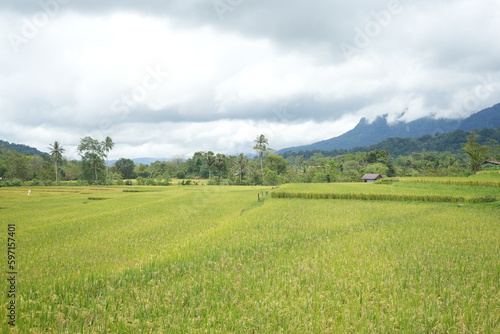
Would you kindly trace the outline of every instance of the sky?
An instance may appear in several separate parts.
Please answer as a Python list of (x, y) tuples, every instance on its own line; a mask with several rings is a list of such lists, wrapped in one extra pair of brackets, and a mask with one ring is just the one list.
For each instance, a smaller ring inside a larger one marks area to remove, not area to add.
[(320, 0), (142, 0), (39, 0), (0, 0), (0, 139), (32, 146), (46, 152), (55, 140), (66, 149), (66, 158), (78, 160), (77, 147), (81, 138), (89, 136), (102, 141), (109, 135), (116, 145), (109, 155), (109, 159), (148, 157), (158, 158), (189, 157), (196, 151), (210, 151), (228, 154), (251, 153), (255, 138), (262, 133), (269, 139), (269, 147), (277, 149), (311, 143), (337, 136), (354, 127), (362, 117), (372, 120), (386, 113), (391, 121), (409, 121), (423, 117), (462, 118), (500, 102), (500, 0), (360, 0), (342, 1)]

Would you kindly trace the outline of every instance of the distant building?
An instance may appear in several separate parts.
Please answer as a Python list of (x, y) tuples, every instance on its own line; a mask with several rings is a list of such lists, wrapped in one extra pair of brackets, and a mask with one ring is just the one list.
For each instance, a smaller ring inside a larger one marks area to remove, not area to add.
[(377, 180), (382, 179), (382, 176), (379, 174), (366, 174), (362, 177), (362, 181), (368, 183), (372, 183), (376, 181)]

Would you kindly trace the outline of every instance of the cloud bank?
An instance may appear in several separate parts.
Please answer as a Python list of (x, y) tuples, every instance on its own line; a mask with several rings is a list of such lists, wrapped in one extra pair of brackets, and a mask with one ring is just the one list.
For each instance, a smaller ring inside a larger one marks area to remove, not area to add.
[(100, 139), (110, 135), (117, 143), (110, 158), (150, 156), (154, 157), (187, 156), (198, 150), (211, 150), (226, 153), (250, 152), (253, 139), (262, 132), (269, 137), (274, 148), (305, 144), (339, 135), (353, 127), (362, 116), (371, 119), (386, 113), (396, 115), (406, 110), (405, 117), (409, 121), (424, 116), (455, 118), (464, 117), (500, 101), (500, 48), (496, 36), (500, 28), (500, 3), (495, 0), (474, 1), (468, 0), (440, 3), (425, 0), (355, 1), (347, 3), (324, 1), (197, 0), (164, 2), (47, 0), (38, 2), (24, 1), (0, 3), (0, 102), (1, 139), (46, 149), (49, 143), (59, 139), (75, 159), (79, 139), (88, 134)]

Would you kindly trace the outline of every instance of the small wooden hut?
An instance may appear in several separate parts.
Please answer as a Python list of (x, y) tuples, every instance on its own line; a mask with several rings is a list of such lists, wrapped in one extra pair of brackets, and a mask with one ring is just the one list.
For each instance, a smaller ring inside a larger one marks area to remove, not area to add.
[(366, 174), (362, 177), (362, 181), (368, 183), (372, 183), (383, 178), (382, 177), (380, 174)]

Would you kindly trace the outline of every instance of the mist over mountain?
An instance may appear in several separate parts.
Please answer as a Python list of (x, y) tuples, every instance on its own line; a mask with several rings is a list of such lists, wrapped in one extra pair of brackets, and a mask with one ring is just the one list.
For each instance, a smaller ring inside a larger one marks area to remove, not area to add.
[(466, 131), (500, 127), (500, 104), (497, 104), (492, 107), (480, 111), (463, 120), (423, 118), (409, 122), (399, 121), (389, 123), (387, 114), (376, 118), (371, 124), (364, 118), (361, 119), (355, 128), (339, 136), (307, 145), (285, 148), (278, 151), (279, 155), (288, 152), (294, 152), (314, 150), (320, 150), (327, 151), (335, 149), (349, 149), (357, 147), (368, 146), (373, 145), (389, 138), (415, 138), (426, 135), (431, 135), (450, 132), (460, 129)]

